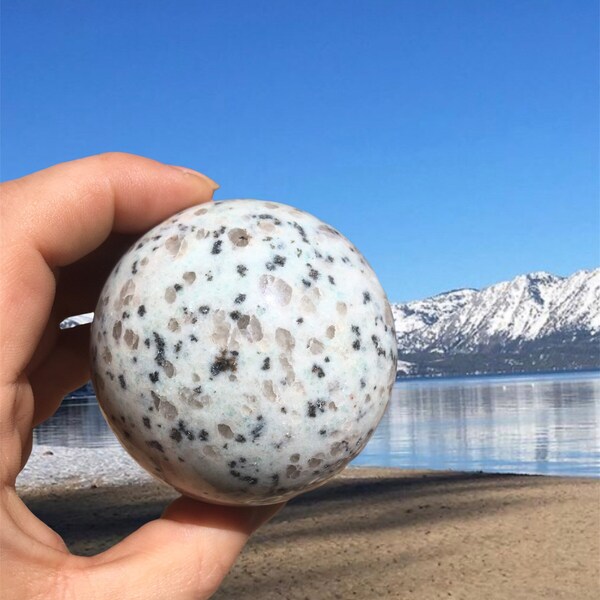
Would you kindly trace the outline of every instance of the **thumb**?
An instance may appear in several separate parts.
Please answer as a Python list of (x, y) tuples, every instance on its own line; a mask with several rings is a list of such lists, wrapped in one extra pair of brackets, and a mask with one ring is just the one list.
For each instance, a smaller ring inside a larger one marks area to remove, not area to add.
[(259, 527), (275, 515), (285, 505), (279, 504), (266, 506), (236, 507), (211, 505), (181, 496), (167, 508), (160, 519), (149, 522), (114, 547), (90, 559), (82, 559), (88, 567), (86, 581), (98, 596), (93, 593), (86, 597), (156, 600), (200, 600), (208, 598), (215, 592), (231, 568), (250, 535)]

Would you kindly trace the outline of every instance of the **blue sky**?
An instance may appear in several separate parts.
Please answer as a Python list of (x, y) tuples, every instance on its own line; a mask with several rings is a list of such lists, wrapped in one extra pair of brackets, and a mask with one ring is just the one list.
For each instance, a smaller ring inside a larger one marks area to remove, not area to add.
[(308, 210), (341, 230), (361, 249), (376, 270), (391, 300), (411, 300), (459, 287), (481, 287), (532, 270), (546, 270), (562, 275), (599, 265), (598, 8), (596, 1), (420, 0), (327, 1), (228, 1), (2, 0), (2, 180), (10, 179), (58, 162), (108, 150), (128, 151), (200, 169), (222, 184), (216, 198), (254, 197), (289, 203)]

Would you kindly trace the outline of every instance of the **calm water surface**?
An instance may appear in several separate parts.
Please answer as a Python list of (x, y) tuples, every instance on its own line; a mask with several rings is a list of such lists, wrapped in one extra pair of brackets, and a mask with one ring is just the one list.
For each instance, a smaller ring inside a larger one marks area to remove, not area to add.
[[(386, 415), (363, 453), (354, 461), (355, 465), (391, 466), (396, 467), (488, 471), (567, 475), (600, 476), (600, 373), (572, 374), (401, 381), (397, 383)], [(34, 442), (40, 444), (86, 447), (102, 447), (119, 444), (101, 415), (94, 397), (82, 396), (63, 404), (57, 414), (34, 430)]]

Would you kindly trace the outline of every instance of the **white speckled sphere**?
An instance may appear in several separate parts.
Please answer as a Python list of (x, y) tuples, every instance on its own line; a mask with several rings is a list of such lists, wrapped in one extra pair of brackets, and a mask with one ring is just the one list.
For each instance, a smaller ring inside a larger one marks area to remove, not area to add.
[(374, 272), (354, 246), (336, 230), (316, 218), (291, 206), (255, 200), (232, 200), (189, 208), (147, 232), (122, 258), (104, 285), (94, 316), (91, 349), (93, 380), (103, 414), (123, 445), (140, 465), (185, 495), (219, 504), (268, 504), (286, 500), (323, 483), (339, 471), (362, 450), (384, 413), (396, 375), (397, 350), (392, 314), (384, 292)]

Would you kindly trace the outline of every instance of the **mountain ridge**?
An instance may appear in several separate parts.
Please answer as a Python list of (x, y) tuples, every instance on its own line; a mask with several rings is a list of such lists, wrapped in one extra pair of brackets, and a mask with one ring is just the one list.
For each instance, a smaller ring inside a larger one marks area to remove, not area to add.
[(584, 368), (600, 368), (600, 269), (580, 270), (565, 278), (543, 271), (528, 273), (481, 289), (465, 288), (450, 290), (422, 300), (392, 304), (401, 364), (400, 374), (421, 375), (441, 375), (489, 372), (515, 372), (523, 370), (570, 370)]

